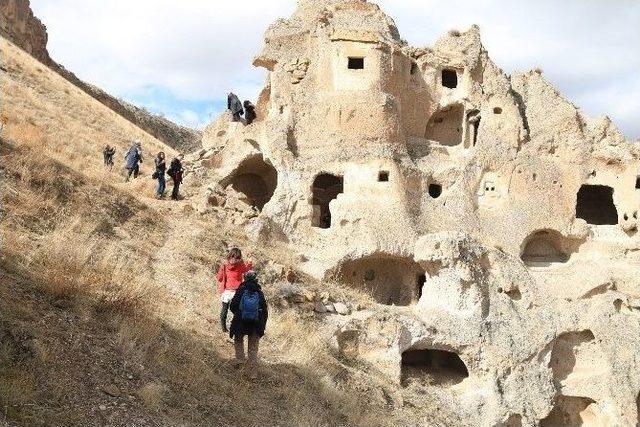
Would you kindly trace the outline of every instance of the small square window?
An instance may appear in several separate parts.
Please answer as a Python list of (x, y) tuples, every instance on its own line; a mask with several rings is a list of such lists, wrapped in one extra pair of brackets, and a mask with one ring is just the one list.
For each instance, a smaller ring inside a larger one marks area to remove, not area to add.
[(352, 69), (357, 70), (364, 69), (364, 58), (362, 57), (349, 57), (348, 60), (348, 69)]
[(443, 69), (441, 74), (442, 80), (442, 86), (453, 89), (457, 87), (458, 81), (457, 73), (455, 70), (447, 69)]
[(502, 108), (498, 107), (494, 107), (493, 110), (494, 114), (498, 115), (502, 113)]
[(378, 182), (388, 182), (389, 180), (389, 172), (387, 171), (380, 171), (378, 175)]
[(486, 181), (485, 184), (485, 191), (490, 192), (495, 191), (495, 185), (494, 183), (490, 181)]

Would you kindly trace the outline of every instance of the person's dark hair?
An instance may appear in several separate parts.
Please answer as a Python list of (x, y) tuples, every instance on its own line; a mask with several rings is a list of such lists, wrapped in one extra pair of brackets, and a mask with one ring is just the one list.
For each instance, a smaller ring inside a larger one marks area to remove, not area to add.
[(241, 260), (242, 258), (242, 254), (240, 249), (238, 248), (232, 248), (227, 255), (227, 259), (232, 259)]
[(163, 153), (162, 151), (158, 153), (157, 157), (160, 158), (161, 156), (163, 157), (165, 156), (164, 151)]

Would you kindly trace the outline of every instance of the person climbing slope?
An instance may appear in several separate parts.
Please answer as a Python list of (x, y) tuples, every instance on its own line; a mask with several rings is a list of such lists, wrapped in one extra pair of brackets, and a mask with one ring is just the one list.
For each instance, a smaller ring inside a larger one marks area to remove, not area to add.
[(103, 155), (104, 165), (110, 169), (112, 169), (114, 164), (113, 159), (114, 156), (116, 151), (116, 148), (111, 146), (107, 144), (103, 150)]
[(242, 104), (238, 97), (234, 93), (230, 92), (228, 95), (228, 108), (232, 114), (232, 121), (237, 122), (241, 120), (240, 116), (244, 114)]
[(141, 143), (139, 142), (134, 142), (125, 155), (126, 168), (128, 172), (126, 180), (128, 182), (133, 173), (134, 180), (138, 176), (139, 172), (139, 163), (143, 162)]
[(255, 106), (249, 101), (245, 99), (244, 103), (245, 117), (245, 125), (250, 125), (256, 118)]
[(163, 198), (165, 194), (166, 182), (165, 174), (166, 170), (165, 152), (159, 152), (155, 160), (155, 171), (153, 175), (158, 182), (156, 193), (157, 198)]
[(229, 308), (229, 304), (243, 280), (243, 276), (246, 272), (251, 271), (253, 267), (251, 262), (244, 263), (241, 250), (237, 248), (232, 248), (218, 270), (216, 277), (219, 283), (218, 291), (220, 295), (221, 303), (220, 322), (221, 328), (224, 333), (228, 332), (227, 323), (227, 317)]
[(179, 200), (179, 189), (181, 182), (182, 184), (184, 170), (181, 161), (183, 157), (181, 153), (170, 162), (170, 166), (167, 173), (172, 179), (173, 183), (173, 187), (171, 195), (171, 200)]
[(235, 364), (238, 366), (245, 362), (244, 337), (247, 336), (248, 371), (251, 379), (256, 379), (258, 375), (258, 351), (260, 338), (265, 334), (266, 325), (268, 318), (268, 309), (266, 300), (261, 288), (257, 280), (257, 274), (253, 271), (248, 271), (244, 276), (244, 281), (238, 289), (230, 303), (230, 309), (234, 315), (231, 324), (230, 333), (230, 337), (234, 339), (235, 359)]

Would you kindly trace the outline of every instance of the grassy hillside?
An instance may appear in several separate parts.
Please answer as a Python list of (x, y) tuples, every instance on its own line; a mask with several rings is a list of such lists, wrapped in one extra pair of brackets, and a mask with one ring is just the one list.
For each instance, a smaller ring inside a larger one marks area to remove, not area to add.
[[(331, 355), (326, 344), (333, 331), (310, 311), (273, 306), (267, 335), (262, 341), (260, 379), (250, 382), (243, 371), (231, 368), (232, 347), (217, 325), (218, 301), (214, 294), (213, 268), (230, 245), (240, 245), (259, 268), (268, 297), (274, 303), (278, 283), (285, 280), (272, 263), (295, 267), (293, 255), (277, 244), (257, 247), (218, 217), (197, 215), (187, 200), (176, 202), (154, 200), (150, 153), (163, 149), (171, 157), (173, 151), (82, 92), (4, 39), (1, 46), (2, 136), (0, 143), (2, 192), (1, 221), (2, 243), (0, 293), (0, 425), (73, 426), (349, 425), (378, 425), (407, 424), (415, 409), (383, 397), (397, 393), (396, 385), (385, 383), (371, 368), (348, 365)], [(132, 139), (140, 139), (147, 156), (140, 179), (125, 184), (120, 165), (112, 171), (103, 169), (101, 151), (103, 144), (117, 145), (119, 160)], [(307, 279), (303, 285), (314, 288), (321, 285)]]

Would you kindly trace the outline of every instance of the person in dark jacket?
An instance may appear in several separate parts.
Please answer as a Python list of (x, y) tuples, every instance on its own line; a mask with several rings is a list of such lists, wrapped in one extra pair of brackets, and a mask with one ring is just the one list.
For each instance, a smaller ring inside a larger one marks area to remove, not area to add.
[(110, 169), (112, 169), (114, 164), (113, 159), (114, 156), (116, 151), (115, 147), (111, 147), (110, 145), (106, 145), (103, 151), (104, 165)]
[(182, 181), (184, 172), (181, 161), (183, 157), (183, 154), (178, 154), (178, 156), (173, 159), (170, 164), (170, 167), (167, 173), (173, 180), (173, 187), (171, 197), (172, 200), (179, 200), (179, 188)]
[(237, 122), (241, 120), (240, 116), (244, 114), (242, 104), (238, 97), (234, 93), (230, 92), (228, 95), (228, 108), (232, 114), (232, 121)]
[(163, 198), (165, 194), (166, 184), (166, 180), (165, 175), (166, 169), (165, 152), (159, 152), (155, 160), (155, 174), (157, 178), (158, 184), (156, 194), (158, 198)]
[[(231, 323), (230, 332), (230, 337), (234, 339), (235, 355), (235, 362), (239, 365), (245, 362), (244, 341), (244, 337), (248, 336), (248, 366), (251, 378), (254, 379), (257, 377), (257, 368), (259, 341), (262, 336), (264, 336), (268, 317), (268, 309), (266, 300), (261, 288), (257, 280), (257, 275), (254, 271), (250, 271), (244, 274), (244, 280), (236, 292), (230, 304), (230, 309), (234, 316)], [(256, 296), (258, 297), (258, 305), (257, 316), (255, 320), (246, 320), (243, 314), (244, 298), (249, 299)]]
[(255, 107), (250, 101), (246, 100), (244, 102), (245, 119), (245, 123), (246, 125), (250, 125), (256, 118)]
[(128, 182), (133, 173), (134, 179), (138, 177), (139, 171), (139, 163), (143, 162), (141, 144), (140, 142), (134, 142), (125, 155), (126, 168), (128, 172), (126, 180)]

